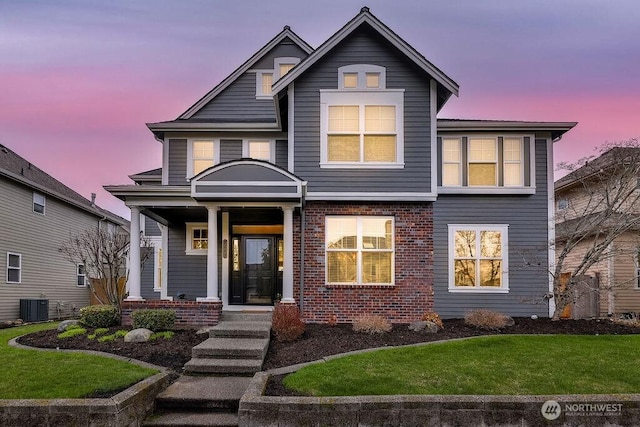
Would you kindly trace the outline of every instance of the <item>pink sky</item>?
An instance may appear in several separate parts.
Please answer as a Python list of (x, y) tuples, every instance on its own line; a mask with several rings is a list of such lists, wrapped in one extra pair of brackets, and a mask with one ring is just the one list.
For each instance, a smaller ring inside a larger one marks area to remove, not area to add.
[[(82, 194), (98, 193), (98, 204), (128, 218), (129, 209), (102, 189), (102, 185), (130, 183), (128, 175), (161, 166), (161, 145), (146, 128), (145, 123), (175, 119), (287, 25), (315, 48), (361, 10), (364, 1), (342, 0), (309, 3), (290, 0), (267, 2), (257, 0), (230, 2), (164, 0), (156, 1), (43, 0), (39, 1), (3, 0), (0, 4), (0, 142)], [(580, 122), (556, 146), (556, 161), (572, 161), (595, 153), (594, 149), (606, 141), (618, 141), (640, 136), (640, 4), (635, 0), (537, 0), (533, 1), (491, 0), (409, 0), (392, 2), (380, 0), (366, 2), (372, 12), (460, 85), (460, 98), (451, 98), (439, 117), (458, 118)]]

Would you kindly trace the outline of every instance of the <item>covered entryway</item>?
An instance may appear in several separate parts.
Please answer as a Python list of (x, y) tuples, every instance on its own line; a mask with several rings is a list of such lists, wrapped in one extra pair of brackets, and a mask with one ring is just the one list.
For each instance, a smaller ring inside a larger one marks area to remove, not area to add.
[(283, 253), (284, 249), (282, 235), (237, 235), (232, 237), (230, 265), (230, 304), (263, 305), (273, 305), (274, 301), (282, 294)]

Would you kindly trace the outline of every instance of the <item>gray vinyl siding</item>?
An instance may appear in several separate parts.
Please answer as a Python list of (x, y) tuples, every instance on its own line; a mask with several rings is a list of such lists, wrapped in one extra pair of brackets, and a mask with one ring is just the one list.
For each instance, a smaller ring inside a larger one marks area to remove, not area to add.
[[(546, 140), (536, 140), (536, 195), (477, 196), (471, 195), (440, 195), (434, 205), (434, 311), (447, 318), (459, 318), (464, 316), (465, 312), (472, 309), (483, 308), (499, 311), (512, 316), (530, 316), (534, 314), (543, 317), (548, 317), (548, 303), (542, 298), (548, 291), (548, 216), (546, 150)], [(448, 291), (448, 224), (508, 224), (509, 292), (505, 294), (487, 293), (452, 293)]]
[[(88, 287), (77, 287), (76, 264), (66, 259), (58, 250), (71, 236), (87, 229), (96, 229), (99, 224), (99, 218), (58, 200), (51, 196), (46, 196), (45, 215), (34, 213), (32, 207), (33, 190), (0, 176), (0, 321), (17, 319), (19, 315), (19, 299), (49, 299), (49, 319), (57, 318), (57, 301), (60, 301), (63, 315), (70, 315), (72, 307), (79, 308), (89, 305), (90, 291)], [(7, 283), (7, 252), (22, 254), (21, 284)]]
[(220, 162), (222, 163), (240, 159), (242, 158), (242, 147), (243, 143), (241, 139), (239, 140), (220, 140)]
[(187, 171), (187, 139), (168, 139), (169, 146), (168, 183), (170, 185), (187, 185), (186, 177)]
[(285, 170), (288, 170), (288, 140), (276, 140), (275, 155), (275, 164), (279, 167)]
[(145, 222), (145, 235), (148, 236), (161, 236), (161, 232), (157, 222), (150, 218), (145, 216), (144, 218)]
[[(226, 88), (194, 115), (191, 119), (200, 120), (211, 120), (219, 122), (275, 122), (275, 107), (272, 99), (256, 99), (256, 72), (246, 72)], [(303, 58), (306, 54), (301, 49), (287, 41), (286, 39), (263, 57), (254, 65), (253, 70), (270, 70), (274, 68), (274, 57), (296, 57)]]
[[(308, 192), (431, 192), (430, 81), (424, 74), (408, 63), (406, 59), (379, 36), (361, 28), (299, 78), (295, 83), (295, 174), (308, 182)], [(403, 169), (320, 169), (320, 89), (338, 89), (338, 67), (353, 64), (372, 64), (386, 67), (386, 88), (391, 89), (405, 89), (404, 98), (404, 157), (405, 165)]]

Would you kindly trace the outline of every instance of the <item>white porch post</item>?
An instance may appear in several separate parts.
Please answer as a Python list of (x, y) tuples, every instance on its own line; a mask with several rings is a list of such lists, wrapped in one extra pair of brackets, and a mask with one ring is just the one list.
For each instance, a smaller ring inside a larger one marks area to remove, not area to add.
[(144, 299), (141, 296), (141, 271), (140, 240), (140, 208), (135, 206), (130, 207), (131, 212), (130, 235), (130, 258), (129, 267), (128, 288), (129, 294), (126, 300), (129, 301), (140, 301)]
[(211, 301), (215, 302), (220, 301), (218, 294), (218, 251), (217, 220), (218, 206), (208, 206), (208, 239), (207, 262), (207, 295), (204, 301)]
[(284, 246), (283, 275), (283, 293), (281, 301), (283, 303), (295, 303), (293, 296), (293, 207), (283, 207), (284, 217), (284, 230), (283, 234)]

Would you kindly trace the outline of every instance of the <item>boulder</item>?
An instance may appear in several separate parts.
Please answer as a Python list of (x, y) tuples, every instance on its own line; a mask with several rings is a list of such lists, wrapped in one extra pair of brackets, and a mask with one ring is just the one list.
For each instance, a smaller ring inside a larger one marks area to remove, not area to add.
[(60, 332), (66, 331), (71, 325), (77, 325), (79, 324), (79, 320), (65, 320), (59, 323), (57, 330)]
[(439, 328), (434, 322), (426, 321), (417, 321), (409, 324), (409, 329), (416, 332), (434, 333), (438, 332)]
[(124, 342), (147, 342), (153, 333), (151, 330), (144, 328), (139, 328), (131, 331), (126, 334), (124, 338)]

